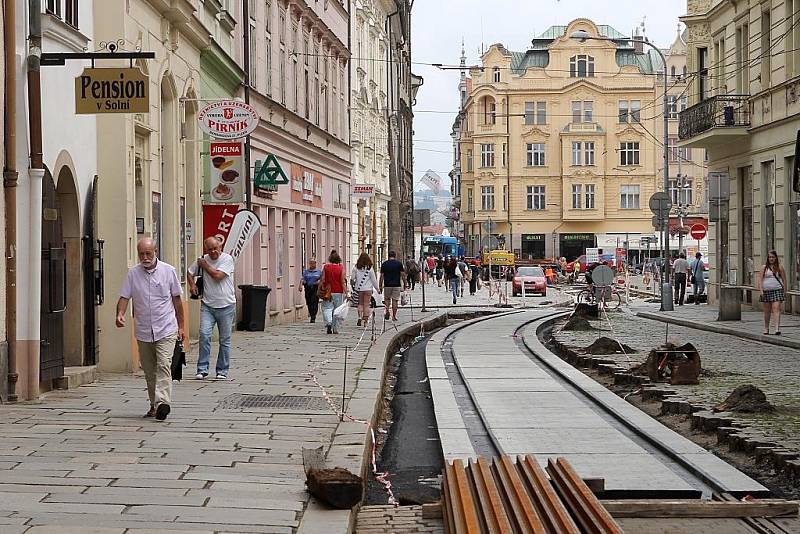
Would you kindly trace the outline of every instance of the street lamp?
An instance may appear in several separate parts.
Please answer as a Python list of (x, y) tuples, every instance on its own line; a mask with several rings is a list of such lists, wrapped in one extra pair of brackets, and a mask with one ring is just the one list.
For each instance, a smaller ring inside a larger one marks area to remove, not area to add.
[[(664, 191), (669, 193), (669, 154), (667, 148), (669, 144), (669, 132), (668, 111), (669, 107), (668, 94), (668, 71), (666, 59), (663, 53), (659, 48), (643, 38), (638, 39), (598, 37), (592, 36), (583, 29), (572, 33), (570, 37), (581, 42), (588, 40), (612, 41), (627, 40), (633, 41), (637, 44), (647, 45), (657, 52), (662, 59), (664, 88), (663, 101), (663, 142), (664, 164), (663, 173)], [(662, 296), (661, 303), (661, 311), (672, 310), (672, 288), (669, 278), (669, 257), (670, 253), (669, 246), (669, 213), (665, 212), (663, 224), (667, 230), (663, 245), (664, 255)], [(665, 300), (664, 294), (668, 295)]]

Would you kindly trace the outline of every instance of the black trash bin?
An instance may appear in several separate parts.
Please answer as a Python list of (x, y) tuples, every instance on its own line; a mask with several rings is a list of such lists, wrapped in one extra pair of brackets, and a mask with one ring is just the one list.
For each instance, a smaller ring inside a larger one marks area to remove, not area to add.
[(256, 331), (264, 331), (266, 318), (266, 306), (268, 294), (271, 292), (271, 288), (267, 286), (246, 284), (237, 286), (242, 290), (242, 315), (241, 319), (237, 324), (237, 330)]

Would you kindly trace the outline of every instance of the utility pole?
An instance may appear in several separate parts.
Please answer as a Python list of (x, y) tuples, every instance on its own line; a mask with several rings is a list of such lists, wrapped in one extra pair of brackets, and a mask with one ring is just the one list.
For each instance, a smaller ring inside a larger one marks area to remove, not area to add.
[[(250, 61), (250, 31), (249, 0), (243, 1), (243, 41), (244, 90), (244, 97), (245, 103), (249, 105), (250, 101), (250, 89), (251, 85), (250, 72), (251, 68)], [(251, 181), (251, 136), (248, 134), (245, 139), (245, 152), (244, 156), (245, 176), (245, 203), (248, 210), (252, 209), (252, 189), (253, 185)]]

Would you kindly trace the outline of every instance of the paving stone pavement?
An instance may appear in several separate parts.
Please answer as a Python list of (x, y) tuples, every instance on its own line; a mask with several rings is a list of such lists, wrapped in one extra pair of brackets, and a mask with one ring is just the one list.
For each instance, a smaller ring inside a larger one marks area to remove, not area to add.
[(386, 506), (365, 506), (359, 511), (355, 533), (360, 534), (386, 534), (390, 533), (407, 534), (444, 534), (443, 522), (441, 518), (426, 519), (422, 517), (422, 506), (404, 506), (400, 507)]
[[(684, 327), (635, 316), (630, 311), (609, 313), (609, 321), (591, 321), (595, 325), (601, 325), (603, 332), (557, 332), (555, 337), (574, 348), (585, 348), (601, 335), (615, 338), (637, 349), (637, 354), (602, 356), (616, 361), (621, 365), (629, 367), (642, 363), (651, 349), (668, 339), (680, 344), (692, 342), (699, 350), (703, 369), (710, 373), (701, 376), (700, 384), (695, 386), (671, 386), (681, 397), (709, 407), (722, 401), (739, 385), (752, 384), (762, 389), (777, 409), (773, 414), (737, 414), (737, 418), (746, 421), (755, 429), (781, 437), (800, 448), (800, 397), (797, 393), (800, 388), (800, 353), (796, 349), (768, 344), (731, 335)], [(703, 306), (691, 306), (701, 310), (680, 312), (687, 316), (694, 314), (700, 317), (711, 312), (702, 310)]]
[[(36, 402), (0, 406), (0, 533), (132, 533), (181, 531), (290, 533), (296, 531), (310, 502), (304, 483), (301, 449), (349, 443), (349, 435), (363, 440), (364, 426), (344, 423), (329, 409), (224, 408), (219, 404), (233, 395), (259, 394), (321, 397), (320, 390), (303, 375), (309, 368), (330, 359), (317, 375), (336, 399), (342, 394), (343, 346), (353, 347), (363, 330), (355, 326), (355, 313), (351, 313), (340, 335), (326, 335), (322, 323), (312, 325), (305, 322), (267, 328), (265, 332), (235, 332), (233, 342), (230, 380), (193, 380), (196, 347), (188, 354), (187, 380), (173, 385), (173, 411), (164, 423), (141, 417), (149, 406), (142, 376), (102, 374), (97, 382), (74, 390), (49, 392)], [(348, 397), (352, 394), (358, 380), (379, 383), (379, 369), (361, 369), (372, 332), (368, 330), (360, 350), (350, 353), (347, 376)], [(427, 295), (430, 304), (448, 304), (443, 291)], [(359, 464), (364, 445), (353, 446), (349, 459)], [(374, 398), (354, 398), (369, 413), (374, 405)], [(400, 312), (400, 324), (410, 322), (410, 309)], [(414, 319), (422, 315), (415, 308)]]

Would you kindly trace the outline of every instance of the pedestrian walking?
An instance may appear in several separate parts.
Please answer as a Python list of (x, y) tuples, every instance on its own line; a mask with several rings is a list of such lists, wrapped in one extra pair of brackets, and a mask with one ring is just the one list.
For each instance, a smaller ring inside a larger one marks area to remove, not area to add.
[(323, 317), (326, 327), (327, 334), (333, 334), (338, 333), (337, 322), (333, 315), (333, 311), (342, 303), (347, 291), (347, 282), (343, 266), (341, 264), (341, 258), (336, 250), (332, 250), (327, 261), (329, 262), (324, 265), (319, 283), (322, 293), (322, 307)]
[(126, 323), (125, 317), (129, 301), (133, 301), (133, 314), (135, 318), (134, 334), (137, 342), (140, 361), (147, 385), (150, 407), (145, 417), (153, 417), (162, 422), (171, 411), (171, 360), (177, 341), (183, 342), (184, 336), (184, 319), (181, 287), (174, 267), (158, 259), (154, 239), (142, 237), (137, 244), (137, 251), (140, 263), (129, 270), (121, 288), (116, 309), (116, 326), (121, 329)]
[(444, 259), (440, 254), (436, 259), (435, 266), (435, 275), (438, 287), (442, 287), (442, 281), (444, 270)]
[(232, 256), (222, 251), (222, 243), (215, 237), (209, 237), (204, 242), (206, 254), (191, 265), (187, 277), (192, 295), (198, 296), (198, 289), (195, 278), (202, 275), (203, 285), (200, 314), (199, 345), (196, 379), (205, 379), (208, 375), (211, 350), (211, 337), (216, 324), (219, 335), (219, 346), (216, 363), (216, 380), (227, 380), (230, 364), (231, 340), (236, 304), (234, 277), (235, 264)]
[(471, 260), (469, 267), (470, 276), (469, 281), (470, 295), (474, 296), (478, 288), (478, 284), (480, 276), (480, 268), (478, 265), (478, 260)]
[(431, 280), (432, 277), (435, 277), (436, 261), (434, 257), (430, 254), (428, 254), (425, 263), (426, 267), (425, 278), (424, 282), (427, 283)]
[(682, 306), (684, 302), (686, 290), (687, 276), (690, 271), (690, 266), (686, 258), (685, 253), (681, 252), (678, 258), (674, 261), (672, 266), (675, 286), (674, 291), (674, 300), (675, 304)]
[(317, 262), (315, 258), (311, 258), (308, 262), (307, 268), (302, 270), (301, 281), (297, 290), (304, 293), (307, 307), (310, 319), (310, 323), (315, 323), (316, 318), (319, 306), (319, 298), (318, 291), (319, 283), (322, 273), (317, 266)]
[(358, 298), (358, 317), (357, 326), (367, 326), (370, 312), (370, 305), (373, 289), (379, 288), (373, 268), (373, 263), (370, 257), (367, 253), (361, 253), (356, 264), (353, 268), (350, 279), (353, 289), (356, 293)]
[(445, 278), (452, 293), (452, 302), (454, 306), (457, 302), (457, 298), (459, 291), (462, 276), (456, 258), (451, 258), (449, 262), (444, 267)]
[(767, 257), (767, 261), (761, 269), (758, 279), (758, 289), (762, 293), (760, 299), (763, 304), (764, 318), (764, 335), (769, 335), (770, 323), (774, 318), (775, 328), (775, 335), (781, 335), (780, 324), (781, 304), (785, 299), (785, 292), (787, 285), (787, 280), (785, 270), (780, 264), (776, 250), (770, 250)]
[(705, 281), (704, 277), (705, 265), (702, 259), (702, 253), (698, 252), (695, 255), (695, 259), (691, 267), (691, 281), (693, 289), (693, 298), (695, 306), (700, 304), (700, 296), (705, 292)]
[(464, 287), (468, 281), (468, 267), (463, 256), (458, 259), (458, 267), (461, 274), (460, 281), (460, 297), (464, 297)]
[(413, 257), (409, 256), (407, 258), (405, 267), (407, 275), (407, 283), (406, 287), (413, 291), (414, 291), (417, 282), (420, 275), (420, 268), (418, 264)]
[(383, 293), (385, 310), (384, 317), (387, 321), (390, 316), (390, 305), (392, 313), (391, 317), (393, 321), (397, 321), (397, 314), (398, 304), (401, 297), (401, 289), (405, 283), (406, 273), (403, 264), (396, 259), (396, 254), (393, 250), (388, 252), (388, 259), (382, 263), (380, 270), (379, 288)]

